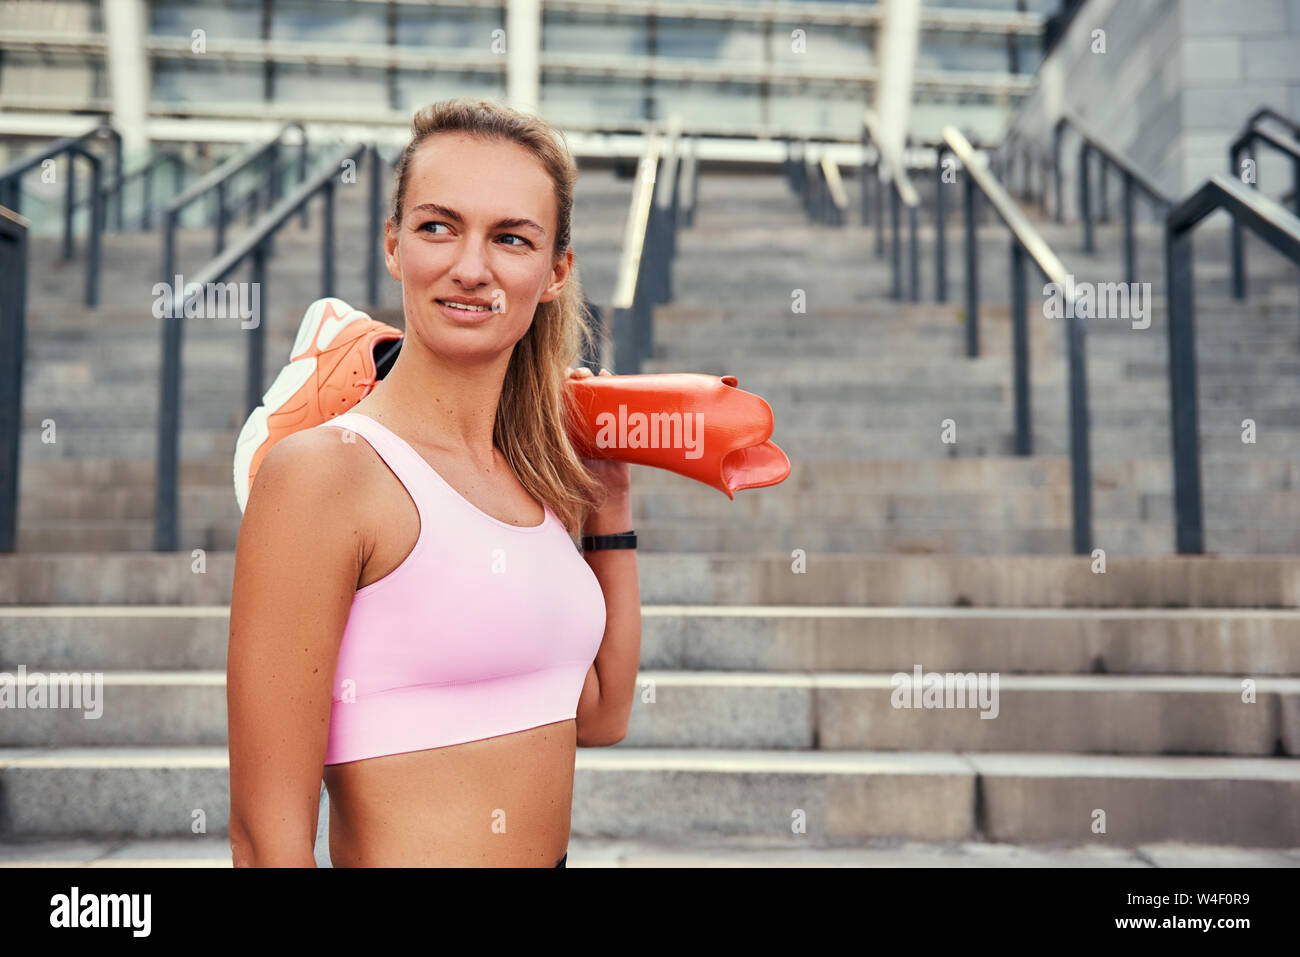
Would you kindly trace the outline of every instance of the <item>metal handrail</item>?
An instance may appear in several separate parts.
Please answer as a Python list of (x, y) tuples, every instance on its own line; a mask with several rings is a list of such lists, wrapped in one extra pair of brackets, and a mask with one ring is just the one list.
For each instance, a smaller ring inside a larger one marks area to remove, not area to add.
[(848, 200), (838, 165), (824, 152), (819, 162), (822, 175), (826, 184), (829, 198), (835, 209), (842, 213), (847, 208)]
[[(1240, 175), (1240, 163), (1243, 152), (1255, 160), (1254, 144), (1258, 141), (1291, 158), (1293, 185), (1291, 197), (1296, 213), (1300, 216), (1300, 143), (1285, 139), (1266, 129), (1257, 128), (1258, 123), (1268, 120), (1288, 128), (1300, 142), (1300, 124), (1265, 106), (1252, 114), (1244, 128), (1229, 146), (1229, 175), (1236, 177)], [(1241, 227), (1234, 220), (1230, 233), (1230, 256), (1232, 268), (1231, 290), (1234, 299), (1241, 300), (1245, 298), (1246, 280)], [(1251, 185), (1258, 187), (1257, 175)]]
[[(305, 128), (295, 120), (283, 125), (274, 137), (262, 144), (255, 144), (240, 154), (233, 156), (206, 174), (170, 201), (164, 209), (163, 246), (161, 275), (164, 282), (171, 282), (175, 273), (176, 259), (176, 231), (182, 211), (200, 198), (210, 193), (215, 193), (215, 216), (216, 222), (214, 256), (225, 248), (225, 233), (228, 220), (226, 198), (227, 185), (233, 177), (252, 164), (271, 156), (271, 167), (285, 135), (292, 128), (300, 133), (300, 149), (298, 163), (300, 181), (306, 178), (308, 143)], [(279, 184), (274, 176), (268, 176), (267, 188), (270, 203), (279, 198)], [(307, 209), (302, 209), (302, 225), (307, 226)]]
[(1084, 237), (1083, 250), (1090, 255), (1095, 251), (1091, 195), (1090, 156), (1095, 154), (1101, 162), (1098, 172), (1102, 206), (1101, 218), (1105, 218), (1107, 167), (1113, 168), (1121, 174), (1122, 188), (1124, 269), (1126, 282), (1137, 282), (1137, 247), (1135, 229), (1135, 191), (1143, 192), (1163, 216), (1174, 201), (1127, 158), (1112, 147), (1075, 115), (1065, 114), (1059, 118), (1053, 128), (1053, 164), (1055, 179), (1057, 222), (1062, 221), (1062, 182), (1060, 172), (1060, 149), (1063, 132), (1066, 127), (1072, 128), (1080, 138), (1078, 169), (1078, 202)]
[(1169, 204), (1171, 200), (1147, 175), (1140, 170), (1125, 156), (1113, 148), (1094, 130), (1076, 115), (1067, 113), (1060, 117), (1054, 126), (1054, 130), (1068, 127), (1074, 130), (1088, 145), (1090, 152), (1094, 152), (1108, 164), (1124, 175), (1129, 177), (1134, 181), (1134, 185), (1154, 201)]
[[(73, 220), (76, 204), (76, 173), (71, 157), (80, 156), (91, 165), (91, 218), (87, 240), (87, 254), (84, 302), (87, 308), (97, 308), (99, 299), (100, 271), (102, 236), (105, 227), (106, 201), (100, 157), (86, 146), (86, 140), (107, 135), (115, 139), (116, 170), (120, 173), (121, 136), (109, 124), (100, 123), (83, 134), (61, 138), (37, 153), (17, 160), (0, 171), (0, 205), (21, 214), (21, 177), (30, 170), (65, 153), (69, 156), (64, 208), (63, 260), (69, 260), (74, 256)], [(119, 224), (121, 212), (120, 202), (117, 209)]]
[[(183, 157), (175, 150), (163, 150), (152, 155), (148, 161), (130, 172), (125, 173), (121, 181), (113, 180), (106, 185), (104, 190), (106, 197), (117, 197), (127, 184), (136, 179), (143, 179), (143, 197), (141, 206), (140, 229), (146, 231), (151, 228), (154, 204), (152, 199), (154, 172), (159, 166), (169, 162), (173, 164), (173, 192), (178, 195), (183, 188), (182, 183), (187, 164)], [(75, 205), (78, 210), (87, 204), (88, 198), (78, 198)]]
[[(165, 281), (170, 290), (166, 297), (162, 331), (163, 342), (157, 453), (154, 546), (159, 551), (176, 551), (179, 525), (178, 502), (179, 438), (180, 433), (183, 317), (192, 300), (205, 294), (209, 284), (220, 283), (246, 259), (251, 258), (251, 281), (259, 293), (256, 320), (249, 329), (245, 391), (247, 411), (250, 415), (260, 402), (264, 374), (265, 300), (262, 294), (272, 237), (295, 214), (319, 193), (324, 199), (322, 238), (322, 298), (335, 295), (334, 226), (334, 181), (340, 165), (349, 160), (356, 162), (368, 151), (371, 156), (372, 183), (384, 175), (383, 163), (374, 144), (355, 143), (344, 148), (332, 162), (270, 208), (252, 228), (232, 246), (219, 253), (178, 290), (169, 276)], [(377, 191), (371, 185), (372, 227), (378, 214)]]
[(1300, 265), (1300, 219), (1275, 202), (1231, 177), (1215, 175), (1170, 210), (1166, 217), (1165, 253), (1168, 284), (1169, 322), (1168, 327), (1171, 412), (1176, 548), (1179, 553), (1202, 553), (1204, 548), (1196, 378), (1195, 328), (1192, 231), (1205, 218), (1220, 208), (1229, 212), (1237, 223), (1251, 230), (1280, 253)]
[(25, 329), (28, 241), (28, 221), (17, 212), (0, 205), (0, 552), (12, 552), (16, 549), (22, 424), (23, 373), (25, 353)]
[[(664, 133), (648, 128), (644, 152), (639, 159), (610, 310), (610, 321), (613, 355), (601, 356), (601, 364), (613, 371), (636, 374), (643, 360), (653, 353), (653, 305), (671, 301), (673, 284), (671, 268), (676, 246), (676, 232), (683, 218), (681, 173), (686, 167), (680, 163), (681, 118), (675, 115), (670, 117)], [(699, 166), (693, 162), (688, 169), (694, 178)], [(688, 190), (694, 203), (695, 185), (693, 181)]]
[(1264, 121), (1271, 121), (1286, 128), (1296, 137), (1300, 140), (1300, 122), (1270, 107), (1261, 107), (1253, 112), (1248, 118), (1243, 129), (1252, 128)]
[(784, 164), (788, 182), (799, 197), (805, 210), (814, 222), (837, 226), (845, 222), (848, 202), (839, 168), (822, 146), (820, 150), (807, 141), (800, 141), (799, 159), (793, 159), (793, 141), (787, 143), (787, 158)]
[(901, 213), (900, 206), (907, 206), (909, 225), (910, 292), (912, 301), (919, 301), (920, 295), (918, 236), (919, 196), (908, 177), (903, 156), (896, 151), (886, 149), (879, 134), (879, 119), (873, 110), (863, 110), (862, 125), (864, 157), (863, 190), (864, 224), (866, 220), (866, 149), (873, 146), (877, 157), (872, 169), (876, 176), (877, 190), (876, 252), (878, 257), (883, 257), (883, 203), (879, 184), (883, 181), (890, 182), (892, 288), (891, 295), (894, 300), (902, 300), (902, 260), (900, 227)]
[[(1032, 455), (1029, 395), (1029, 363), (1026, 286), (1026, 257), (1033, 262), (1047, 279), (1063, 291), (1074, 287), (1065, 266), (992, 174), (966, 138), (955, 128), (947, 125), (942, 132), (946, 147), (958, 160), (965, 171), (966, 207), (966, 262), (968, 355), (977, 355), (978, 265), (976, 250), (974, 195), (977, 188), (1011, 234), (1011, 282), (1016, 439), (1016, 454)], [(1068, 309), (1067, 350), (1073, 533), (1074, 552), (1087, 555), (1091, 550), (1091, 485), (1085, 343), (1085, 300), (1078, 299)]]
[(814, 220), (835, 226), (843, 225), (847, 208), (847, 200), (838, 166), (823, 149), (819, 151), (805, 150), (804, 161), (807, 168), (805, 180), (810, 186), (806, 198), (806, 204)]

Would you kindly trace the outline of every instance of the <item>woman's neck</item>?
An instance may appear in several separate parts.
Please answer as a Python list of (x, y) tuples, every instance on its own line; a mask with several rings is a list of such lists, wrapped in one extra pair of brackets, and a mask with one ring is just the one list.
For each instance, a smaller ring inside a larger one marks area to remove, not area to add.
[(409, 349), (409, 343), (400, 352), (392, 368), (374, 390), (375, 408), (400, 424), (411, 440), (462, 456), (487, 468), (494, 463), (496, 456), (493, 438), (496, 414), (510, 353), (486, 362), (445, 361), (421, 348)]

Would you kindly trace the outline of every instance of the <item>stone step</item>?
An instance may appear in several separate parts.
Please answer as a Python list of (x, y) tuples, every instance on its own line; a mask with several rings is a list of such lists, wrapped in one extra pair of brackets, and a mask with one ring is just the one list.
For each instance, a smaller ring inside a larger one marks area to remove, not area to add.
[[(1072, 495), (1068, 484), (1047, 488), (988, 489), (973, 491), (878, 492), (871, 490), (824, 490), (813, 496), (783, 484), (757, 495), (739, 495), (732, 501), (705, 487), (633, 491), (632, 502), (633, 518), (652, 524), (680, 519), (736, 525), (783, 521), (860, 523), (871, 518), (908, 527), (957, 523), (965, 525), (1067, 526), (1071, 520)], [(1236, 489), (1212, 490), (1203, 488), (1203, 511), (1217, 522), (1268, 520), (1300, 525), (1300, 489), (1286, 492), (1258, 492)], [(1172, 490), (1143, 492), (1122, 488), (1093, 490), (1093, 514), (1106, 522), (1164, 520), (1173, 514), (1174, 502)]]
[[(1167, 555), (1140, 559), (1109, 554), (1105, 573), (1094, 573), (1092, 557), (1059, 554), (983, 556), (937, 555), (807, 554), (798, 560), (780, 548), (771, 557), (734, 554), (646, 554), (639, 559), (642, 602), (649, 604), (806, 605), (836, 604), (1000, 607), (1157, 608), (1195, 606), (1205, 608), (1300, 608), (1300, 556)], [(0, 554), (0, 605), (211, 605), (229, 602), (233, 581), (233, 551), (210, 551), (195, 557), (189, 548), (179, 552), (19, 554)]]
[[(956, 608), (871, 606), (722, 606), (645, 604), (642, 608), (642, 668), (665, 670), (792, 672), (911, 672), (918, 661), (931, 671), (1145, 675), (1248, 674), (1254, 676), (1300, 675), (1300, 610), (1231, 608)], [(229, 604), (207, 605), (77, 605), (0, 607), (0, 670), (12, 671), (21, 663), (33, 670), (160, 671), (225, 670), (229, 627)]]
[[(639, 546), (644, 554), (742, 552), (762, 554), (785, 553), (797, 548), (820, 553), (849, 554), (869, 552), (901, 554), (1020, 555), (1058, 555), (1072, 552), (1073, 529), (1065, 520), (1009, 530), (1001, 521), (984, 524), (938, 520), (900, 524), (856, 525), (843, 522), (765, 521), (736, 530), (734, 520), (645, 520), (639, 525)], [(19, 525), (18, 550), (24, 553), (149, 551), (154, 543), (152, 521), (103, 519), (53, 520), (34, 518)], [(1209, 517), (1204, 524), (1210, 551), (1225, 555), (1291, 555), (1300, 553), (1300, 531), (1276, 525), (1264, 514), (1238, 519)], [(1168, 554), (1175, 548), (1171, 516), (1137, 523), (1133, 521), (1094, 521), (1094, 546), (1115, 554), (1149, 558)], [(233, 550), (238, 542), (238, 520), (184, 518), (179, 539), (189, 547), (207, 550)]]
[[(735, 376), (742, 390), (752, 383), (758, 388), (770, 388), (775, 385), (818, 383), (828, 386), (859, 383), (926, 383), (935, 373), (934, 361), (907, 356), (888, 358), (865, 356), (855, 359), (828, 357), (813, 360), (755, 356), (750, 358), (740, 353), (724, 362), (715, 358), (692, 369), (702, 374)], [(1198, 392), (1203, 398), (1210, 387), (1259, 380), (1266, 382), (1300, 376), (1300, 359), (1243, 357), (1239, 360), (1202, 358), (1197, 365)], [(1089, 401), (1101, 399), (1099, 384), (1123, 380), (1123, 387), (1162, 388), (1167, 399), (1167, 364), (1161, 360), (1107, 355), (1089, 357), (1087, 372), (1093, 391)], [(946, 371), (945, 377), (967, 384), (1005, 384), (1010, 388), (1013, 367), (1009, 355), (983, 355)], [(1049, 386), (1059, 389), (1067, 380), (1066, 370), (1057, 362), (1040, 369), (1031, 369), (1031, 384), (1035, 389)], [(642, 361), (642, 374), (661, 374), (681, 371), (681, 361), (655, 358)], [(80, 359), (67, 361), (68, 375), (80, 381), (91, 373), (82, 372)], [(60, 365), (44, 359), (38, 371), (54, 377), (60, 373)], [(116, 359), (113, 367), (93, 370), (95, 376), (117, 371)], [(232, 355), (228, 364), (232, 370), (244, 368)], [(215, 355), (212, 366), (219, 367)]]
[[(84, 459), (70, 459), (34, 462), (25, 459), (20, 462), (22, 495), (38, 490), (64, 486), (74, 486), (115, 489), (123, 487), (144, 487), (152, 494), (156, 464), (153, 455), (145, 459), (132, 460), (116, 458)], [(179, 478), (182, 486), (218, 486), (231, 477), (232, 465), (230, 461), (215, 458), (210, 460), (182, 461), (179, 466)]]
[[(16, 546), (20, 553), (98, 552), (102, 553), (150, 551), (154, 545), (153, 519), (56, 519), (35, 518), (27, 520), (20, 519)], [(192, 549), (215, 550), (234, 550), (238, 535), (238, 519), (218, 520), (192, 520), (183, 514), (177, 540)]]
[[(1300, 867), (1300, 849), (1264, 849), (1163, 842), (1120, 848), (1088, 846), (1024, 845), (969, 842), (860, 841), (854, 846), (809, 847), (801, 836), (772, 842), (720, 837), (691, 837), (683, 842), (570, 837), (566, 868), (747, 867), (976, 867), (980, 868), (1045, 867)], [(120, 867), (232, 867), (228, 837), (189, 836), (178, 838), (107, 840), (34, 840), (0, 844), (0, 868), (61, 867), (115, 868)], [(319, 840), (316, 847), (317, 867), (331, 867), (327, 847)]]
[[(963, 335), (955, 329), (949, 336), (937, 336), (929, 344), (916, 338), (880, 340), (865, 336), (853, 338), (826, 336), (791, 337), (773, 336), (746, 336), (723, 343), (666, 338), (656, 331), (653, 359), (675, 360), (678, 371), (692, 371), (697, 364), (726, 362), (741, 356), (769, 359), (783, 357), (793, 361), (801, 359), (860, 357), (896, 354), (903, 358), (923, 359), (928, 355), (939, 371), (954, 367), (946, 364), (965, 357)], [(1222, 340), (1201, 348), (1200, 354), (1221, 361), (1255, 358), (1267, 354), (1290, 357), (1300, 353), (1293, 340), (1281, 335), (1270, 338)], [(1038, 341), (1030, 345), (1031, 371), (1064, 361), (1063, 351), (1050, 343)], [(1010, 335), (982, 335), (980, 348), (982, 355), (1002, 356), (1011, 355)], [(1089, 341), (1088, 355), (1112, 355), (1132, 357), (1132, 350), (1124, 342)]]
[[(873, 516), (892, 524), (961, 524), (1064, 525), (1070, 521), (1072, 498), (1067, 481), (1050, 487), (994, 486), (978, 489), (903, 489), (853, 488), (825, 489), (815, 496), (788, 482), (758, 494), (740, 494), (733, 501), (700, 484), (634, 488), (632, 499), (633, 518), (648, 523), (684, 519), (728, 525), (779, 521), (836, 522)], [(108, 488), (65, 487), (32, 489), (23, 494), (20, 514), (26, 522), (53, 520), (152, 520), (156, 509), (152, 482), (147, 486)], [(1252, 521), (1265, 514), (1272, 520), (1300, 520), (1300, 490), (1259, 490), (1233, 486), (1219, 488), (1203, 484), (1203, 508), (1218, 521)], [(1171, 489), (1094, 488), (1093, 513), (1110, 521), (1164, 519), (1174, 513)], [(239, 520), (232, 482), (214, 486), (181, 486), (180, 511), (191, 523)]]
[[(898, 460), (880, 459), (859, 460), (795, 459), (788, 478), (769, 492), (742, 491), (736, 502), (757, 494), (775, 494), (776, 488), (794, 488), (806, 491), (900, 493), (981, 492), (991, 489), (1068, 488), (1070, 476), (1069, 458), (1041, 456), (989, 456)], [(21, 463), (21, 502), (49, 493), (55, 500), (67, 494), (99, 495), (124, 496), (123, 508), (135, 508), (138, 495), (152, 503), (155, 464), (152, 457), (142, 460), (108, 459), (71, 459)], [(1300, 464), (1289, 458), (1269, 458), (1266, 449), (1256, 448), (1245, 462), (1236, 454), (1202, 456), (1202, 489), (1237, 489), (1259, 491), (1289, 491), (1300, 487)], [(1172, 487), (1172, 463), (1168, 456), (1093, 462), (1094, 490), (1120, 490), (1132, 494), (1168, 492)], [(224, 497), (232, 463), (224, 457), (182, 462), (180, 472), (182, 495)], [(683, 477), (662, 469), (632, 465), (633, 491), (715, 495), (683, 482)], [(68, 493), (74, 485), (80, 492)]]
[[(792, 553), (797, 549), (810, 553), (851, 555), (860, 553), (986, 556), (992, 560), (1001, 555), (1062, 555), (1072, 552), (1072, 527), (1065, 523), (1009, 529), (999, 521), (984, 525), (932, 522), (902, 525), (814, 524), (807, 522), (766, 522), (737, 529), (733, 525), (710, 525), (695, 519), (644, 523), (638, 529), (638, 544), (644, 553), (710, 553), (745, 552), (757, 554)], [(1300, 555), (1300, 532), (1275, 525), (1263, 514), (1254, 520), (1222, 521), (1207, 518), (1204, 528), (1208, 550), (1227, 556), (1258, 554)], [(1172, 518), (1139, 524), (1129, 521), (1093, 521), (1093, 546), (1113, 555), (1153, 558), (1171, 553), (1175, 547)]]
[[(949, 383), (937, 389), (874, 384), (843, 386), (844, 398), (834, 398), (835, 390), (808, 385), (808, 396), (791, 395), (789, 387), (752, 386), (771, 408), (777, 424), (775, 440), (790, 432), (854, 431), (865, 437), (906, 428), (938, 437), (947, 419), (956, 424), (960, 440), (968, 428), (982, 436), (1000, 432), (1014, 417), (1014, 399), (1002, 385), (963, 385)], [(114, 397), (115, 389), (94, 387), (73, 390), (47, 387), (33, 390), (24, 401), (23, 430), (35, 442), (41, 442), (49, 422), (54, 422), (56, 442), (79, 440), (94, 431), (110, 429), (118, 433), (157, 434), (157, 387), (135, 390)], [(1234, 435), (1241, 445), (1245, 419), (1255, 422), (1256, 444), (1290, 441), (1300, 430), (1300, 409), (1283, 395), (1282, 384), (1240, 385), (1206, 389), (1197, 402), (1207, 442)], [(1096, 388), (1097, 399), (1089, 401), (1089, 418), (1094, 434), (1149, 439), (1156, 445), (1169, 437), (1168, 398), (1152, 392), (1145, 400), (1140, 389), (1122, 391), (1118, 388)], [(228, 381), (222, 389), (202, 392), (187, 388), (181, 426), (188, 432), (238, 431), (248, 412), (239, 385)], [(1032, 431), (1058, 434), (1069, 429), (1064, 386), (1035, 388), (1028, 396)], [(694, 427), (688, 437), (692, 444), (705, 443), (707, 436)]]
[[(944, 673), (917, 664), (915, 673), (780, 673), (639, 670), (636, 684), (643, 692), (632, 712), (625, 746), (639, 748), (679, 748), (1003, 752), (1300, 756), (1300, 678), (1082, 675), (1002, 675), (997, 672)], [(226, 674), (222, 671), (78, 672), (76, 682), (52, 693), (68, 696), (69, 707), (12, 707), (0, 729), (0, 747), (101, 747), (221, 745), (227, 743)], [(47, 689), (53, 676), (25, 666), (12, 671), (16, 701), (31, 702), (34, 688)]]
[[(1010, 409), (1000, 416), (989, 415), (977, 422), (957, 421), (956, 441), (950, 444), (941, 443), (942, 418), (952, 418), (951, 413), (905, 428), (867, 430), (862, 428), (843, 429), (788, 422), (778, 413), (772, 439), (794, 460), (955, 459), (965, 457), (1008, 456), (1014, 453), (1013, 421)], [(1240, 422), (1212, 428), (1202, 421), (1200, 431), (1202, 456), (1236, 457), (1243, 462), (1265, 457), (1280, 459), (1300, 454), (1300, 445), (1295, 432), (1267, 429), (1267, 441), (1258, 438), (1256, 445), (1243, 444)], [(1092, 429), (1089, 439), (1094, 463), (1125, 461), (1169, 449), (1170, 439), (1168, 427), (1143, 430)], [(1037, 413), (1030, 424), (1033, 456), (1058, 457), (1069, 455), (1069, 429), (1063, 416), (1054, 425)]]
[[(1295, 847), (1300, 841), (1300, 764), (1282, 759), (1161, 756), (857, 751), (815, 752), (766, 750), (639, 748), (581, 749), (576, 755), (572, 831), (576, 837), (788, 836), (794, 809), (804, 809), (809, 846), (876, 838), (1081, 843), (1094, 842), (1095, 809), (1104, 808), (1109, 846), (1168, 840), (1256, 847)], [(228, 754), (223, 746), (200, 747), (0, 749), (0, 790), (4, 803), (4, 837), (157, 837), (190, 834), (192, 808), (204, 808), (208, 835), (226, 833), (229, 819)]]

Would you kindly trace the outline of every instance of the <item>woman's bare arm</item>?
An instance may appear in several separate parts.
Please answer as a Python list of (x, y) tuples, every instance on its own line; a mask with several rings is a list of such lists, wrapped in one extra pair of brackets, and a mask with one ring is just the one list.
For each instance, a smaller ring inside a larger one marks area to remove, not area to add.
[[(627, 549), (586, 551), (584, 557), (601, 585), (606, 607), (606, 626), (598, 653), (585, 679), (577, 710), (577, 746), (598, 747), (616, 744), (626, 736), (635, 697), (642, 633), (641, 606), (636, 550)], [(632, 528), (629, 492), (623, 491), (611, 496), (601, 509), (589, 517), (582, 530), (585, 535), (615, 534)]]
[(340, 441), (342, 431), (328, 428), (294, 433), (272, 447), (255, 477), (239, 533), (231, 604), (227, 672), (227, 691), (230, 773), (230, 836), (234, 866), (315, 866), (313, 854), (337, 654), (359, 577), (370, 548), (360, 515), (357, 487), (362, 471), (356, 445)]

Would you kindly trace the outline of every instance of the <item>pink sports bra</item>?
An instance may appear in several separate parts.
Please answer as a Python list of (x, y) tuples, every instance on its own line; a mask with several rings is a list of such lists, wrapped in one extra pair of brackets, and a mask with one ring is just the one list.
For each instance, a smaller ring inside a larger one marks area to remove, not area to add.
[(374, 419), (349, 411), (317, 426), (341, 428), (364, 438), (405, 486), (420, 515), (420, 532), (412, 551), (390, 575), (356, 590), (338, 654), (325, 765), (471, 742), (574, 718), (584, 680), (602, 641), (606, 616), (603, 592), (597, 578), (547, 505), (541, 525), (520, 528), (488, 516), (453, 489), (409, 444)]

